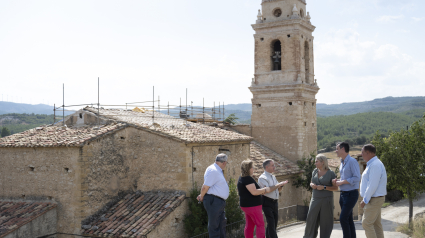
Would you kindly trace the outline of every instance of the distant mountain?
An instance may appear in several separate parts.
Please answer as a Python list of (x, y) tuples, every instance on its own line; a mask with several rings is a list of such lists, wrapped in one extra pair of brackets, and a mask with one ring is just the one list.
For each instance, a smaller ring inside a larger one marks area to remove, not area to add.
[(34, 113), (35, 114), (46, 114), (48, 115), (53, 114), (53, 106), (51, 106), (43, 104), (34, 105), (30, 104), (26, 104), (16, 103), (10, 102), (0, 101), (0, 115), (3, 114), (14, 113), (18, 113), (22, 114), (23, 113), (30, 114)]
[[(318, 103), (316, 107), (316, 112), (318, 117), (326, 117), (340, 115), (351, 115), (359, 113), (372, 112), (387, 112), (402, 113), (407, 112), (410, 114), (415, 113), (415, 116), (422, 115), (425, 110), (425, 97), (385, 97), (387, 98), (375, 99), (371, 101), (336, 104), (328, 104)], [(250, 123), (250, 115), (252, 112), (252, 108), (251, 104), (244, 103), (246, 104), (233, 104), (225, 105), (225, 115), (227, 116), (233, 112), (238, 117), (240, 122), (245, 123)]]
[(375, 99), (371, 101), (350, 103), (334, 104), (326, 104), (318, 103), (316, 107), (317, 112), (317, 116), (321, 117), (325, 117), (339, 115), (351, 115), (359, 113), (370, 112), (390, 112), (399, 113), (413, 110), (418, 109), (425, 109), (425, 97), (385, 97), (387, 98)]

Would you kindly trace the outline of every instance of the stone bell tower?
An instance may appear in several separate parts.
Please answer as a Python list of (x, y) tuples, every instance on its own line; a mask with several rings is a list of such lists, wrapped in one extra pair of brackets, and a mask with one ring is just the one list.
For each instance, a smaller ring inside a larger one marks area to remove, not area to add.
[(251, 123), (252, 127), (252, 135), (257, 141), (293, 161), (298, 160), (317, 149), (316, 96), (319, 88), (314, 77), (313, 38), (312, 33), (315, 28), (310, 21), (310, 16), (306, 9), (306, 0), (262, 0), (262, 11), (259, 10), (256, 23), (252, 26), (255, 31), (254, 37), (255, 41), (255, 73), (250, 90), (253, 94)]

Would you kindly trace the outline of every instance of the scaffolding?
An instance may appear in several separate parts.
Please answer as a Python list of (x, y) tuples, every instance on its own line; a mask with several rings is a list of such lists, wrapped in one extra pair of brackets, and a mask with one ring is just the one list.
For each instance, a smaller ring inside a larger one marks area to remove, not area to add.
[[(65, 112), (75, 112), (85, 107), (89, 106), (93, 107), (97, 106), (98, 112), (98, 124), (100, 124), (100, 115), (101, 117), (100, 108), (105, 109), (132, 110), (135, 108), (143, 109), (145, 111), (149, 111), (154, 112), (150, 115), (142, 114), (134, 116), (141, 117), (152, 117), (152, 123), (155, 123), (155, 113), (160, 113), (168, 115), (176, 119), (183, 119), (189, 122), (208, 124), (224, 123), (225, 119), (225, 111), (224, 102), (219, 102), (217, 107), (215, 101), (213, 107), (205, 107), (205, 101), (203, 98), (202, 106), (193, 106), (193, 102), (188, 106), (187, 99), (188, 92), (186, 88), (186, 103), (183, 105), (180, 97), (180, 104), (170, 104), (169, 100), (166, 105), (161, 104), (160, 95), (156, 101), (155, 98), (155, 88), (153, 87), (153, 101), (130, 102), (123, 104), (109, 105), (100, 103), (99, 77), (98, 79), (98, 102), (96, 103), (72, 105), (65, 105), (65, 88), (63, 84), (63, 104), (57, 107), (55, 103), (53, 108), (54, 114), (54, 124), (62, 122), (62, 126), (65, 126)], [(62, 115), (59, 115), (58, 112), (62, 112)]]

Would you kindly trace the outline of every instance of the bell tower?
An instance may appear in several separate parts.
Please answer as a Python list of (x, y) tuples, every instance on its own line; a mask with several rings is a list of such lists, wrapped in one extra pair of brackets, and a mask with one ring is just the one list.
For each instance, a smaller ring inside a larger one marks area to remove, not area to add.
[(306, 9), (306, 0), (262, 0), (262, 10), (259, 10), (256, 23), (252, 25), (255, 32), (254, 36), (255, 44), (255, 72), (250, 89), (253, 95), (252, 102), (252, 115), (251, 119), (252, 135), (257, 141), (293, 161), (297, 161), (317, 149), (316, 96), (319, 88), (314, 77), (313, 32), (315, 28), (310, 21), (310, 16)]

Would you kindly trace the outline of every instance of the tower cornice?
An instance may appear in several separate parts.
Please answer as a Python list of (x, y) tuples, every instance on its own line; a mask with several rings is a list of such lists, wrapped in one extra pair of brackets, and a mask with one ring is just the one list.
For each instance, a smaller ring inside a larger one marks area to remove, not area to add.
[(255, 31), (269, 28), (273, 28), (283, 26), (288, 26), (298, 24), (312, 31), (314, 31), (316, 27), (307, 21), (303, 19), (287, 19), (289, 20), (285, 20), (279, 21), (269, 22), (254, 24), (251, 25), (252, 27)]
[[(268, 2), (273, 2), (284, 1), (286, 0), (262, 0), (262, 3), (261, 4)], [(306, 0), (297, 0), (299, 1), (306, 5), (307, 5)]]
[(274, 85), (254, 86), (249, 87), (250, 91), (254, 94), (259, 93), (281, 93), (299, 91), (303, 91), (315, 94), (321, 89), (315, 84), (295, 83), (297, 84), (288, 84)]

